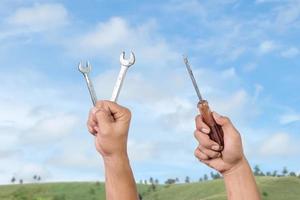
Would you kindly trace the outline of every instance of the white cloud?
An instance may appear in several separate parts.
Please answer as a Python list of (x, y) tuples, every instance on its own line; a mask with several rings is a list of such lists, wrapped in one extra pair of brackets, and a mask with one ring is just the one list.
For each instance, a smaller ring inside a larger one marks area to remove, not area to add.
[(99, 23), (96, 27), (89, 31), (69, 40), (67, 47), (70, 53), (77, 56), (104, 57), (107, 59), (117, 58), (123, 50), (133, 50), (136, 54), (137, 61), (134, 66), (138, 65), (141, 67), (149, 67), (154, 68), (159, 66), (161, 67), (166, 66), (175, 61), (174, 58), (182, 57), (179, 54), (172, 50), (167, 42), (157, 34), (155, 29), (156, 25), (155, 21), (150, 21), (147, 23), (142, 24), (138, 26), (134, 26), (127, 22), (124, 18), (118, 17), (112, 17), (107, 21)]
[(18, 171), (14, 173), (14, 175), (17, 180), (21, 179), (25, 182), (34, 182), (33, 176), (36, 175), (40, 176), (42, 180), (43, 181), (44, 181), (51, 177), (51, 174), (49, 170), (44, 166), (39, 164), (33, 163), (27, 163), (19, 167), (19, 169)]
[(64, 6), (60, 4), (36, 4), (30, 7), (23, 7), (19, 8), (11, 15), (6, 19), (7, 23), (8, 24), (19, 29), (21, 29), (25, 32), (36, 32), (49, 30), (59, 28), (68, 24), (68, 13)]
[(277, 133), (275, 134), (274, 134), (269, 137), (263, 142), (259, 150), (259, 153), (264, 156), (290, 156), (297, 155), (299, 152), (299, 146), (296, 141), (292, 139), (290, 135), (287, 133)]
[(141, 162), (145, 161), (154, 160), (160, 154), (158, 146), (156, 143), (157, 142), (149, 141), (145, 140), (139, 141), (133, 139), (129, 139), (128, 144), (128, 153), (131, 161), (132, 160), (134, 162)]
[(263, 54), (265, 54), (269, 53), (273, 51), (277, 48), (277, 45), (273, 42), (275, 41), (266, 40), (262, 42), (259, 46), (259, 52)]
[(77, 126), (77, 124), (79, 120), (77, 116), (66, 114), (54, 113), (56, 114), (50, 117), (43, 118), (35, 122), (33, 126), (28, 129), (22, 136), (24, 143), (28, 143), (28, 142), (37, 144), (42, 142), (44, 143), (48, 143), (54, 140), (56, 140), (60, 139), (73, 132)]
[(277, 12), (276, 20), (275, 22), (279, 27), (280, 28), (293, 28), (294, 25), (298, 23), (300, 15), (300, 1), (298, 0), (292, 0), (287, 3), (275, 9)]
[(295, 122), (300, 121), (300, 114), (296, 113), (288, 113), (281, 115), (279, 119), (280, 123), (281, 124), (286, 125), (284, 124), (289, 124)]
[(281, 2), (281, 0), (257, 0), (255, 1), (257, 4), (264, 3), (268, 3)]
[(281, 56), (287, 58), (292, 58), (298, 56), (300, 54), (300, 50), (299, 49), (295, 47), (290, 47), (292, 48), (289, 48), (281, 52)]
[(255, 63), (248, 63), (243, 66), (243, 70), (246, 72), (250, 72), (254, 71), (257, 67), (257, 64)]

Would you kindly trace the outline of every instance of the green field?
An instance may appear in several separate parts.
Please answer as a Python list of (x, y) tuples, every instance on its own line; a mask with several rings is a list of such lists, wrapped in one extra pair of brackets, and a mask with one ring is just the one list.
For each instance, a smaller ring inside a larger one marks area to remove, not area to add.
[[(73, 182), (71, 183), (47, 183), (15, 185), (10, 185), (0, 186), (0, 200), (105, 200), (104, 183), (78, 182)], [(151, 190), (149, 185), (138, 185), (138, 190), (143, 196), (143, 200), (226, 200), (224, 185), (222, 180), (205, 181), (207, 182), (185, 184), (163, 185), (157, 186), (155, 191)], [(300, 178), (294, 177), (258, 177), (257, 181), (262, 195), (262, 199), (279, 200), (300, 200)]]

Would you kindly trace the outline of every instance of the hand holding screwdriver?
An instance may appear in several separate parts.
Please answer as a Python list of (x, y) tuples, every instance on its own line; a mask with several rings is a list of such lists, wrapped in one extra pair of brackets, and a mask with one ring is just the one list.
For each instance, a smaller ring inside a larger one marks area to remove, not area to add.
[(216, 123), (213, 117), (207, 101), (203, 99), (201, 95), (195, 79), (192, 71), (188, 61), (187, 57), (184, 57), (184, 62), (185, 64), (193, 84), (196, 91), (197, 95), (199, 99), (198, 107), (201, 114), (203, 118), (203, 121), (209, 126), (210, 130), (209, 136), (211, 140), (215, 141), (216, 142), (223, 148), (224, 148), (224, 144), (223, 133), (222, 127)]

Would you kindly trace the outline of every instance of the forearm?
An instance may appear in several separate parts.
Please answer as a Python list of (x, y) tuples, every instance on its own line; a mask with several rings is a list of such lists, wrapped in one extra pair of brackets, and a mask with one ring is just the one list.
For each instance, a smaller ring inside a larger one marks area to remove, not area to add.
[(228, 200), (260, 200), (260, 196), (254, 177), (250, 167), (246, 159), (244, 158), (236, 167), (229, 172), (228, 172), (223, 175), (224, 177)]
[(136, 185), (134, 178), (127, 155), (125, 155), (120, 157), (107, 159), (104, 160), (105, 166), (105, 175), (106, 183), (105, 181), (106, 193), (106, 199), (109, 200), (136, 200), (138, 199), (138, 195)]

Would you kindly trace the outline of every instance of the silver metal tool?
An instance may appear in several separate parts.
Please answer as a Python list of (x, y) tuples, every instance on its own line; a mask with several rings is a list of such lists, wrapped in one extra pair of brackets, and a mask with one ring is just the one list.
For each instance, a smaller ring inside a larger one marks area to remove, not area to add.
[(79, 71), (82, 73), (86, 81), (88, 88), (91, 98), (92, 102), (95, 107), (97, 100), (97, 98), (96, 93), (93, 86), (92, 82), (89, 76), (90, 71), (91, 73), (92, 67), (89, 62), (87, 62), (85, 67), (83, 66), (81, 62), (80, 62), (78, 66)]
[(120, 60), (121, 68), (115, 85), (113, 91), (112, 95), (111, 100), (112, 101), (116, 102), (118, 98), (123, 82), (127, 71), (129, 67), (133, 65), (135, 62), (135, 56), (133, 52), (131, 52), (130, 57), (127, 61), (125, 58), (125, 52), (122, 52), (120, 56)]
[(187, 57), (184, 56), (184, 62), (186, 66), (188, 72), (192, 81), (194, 87), (196, 91), (197, 95), (199, 99), (199, 101), (202, 101), (203, 99), (200, 92), (196, 81), (193, 74), (192, 70), (188, 61)]
[(195, 79), (192, 71), (188, 61), (187, 57), (184, 57), (184, 62), (186, 66), (188, 72), (192, 81), (194, 87), (196, 91), (197, 95), (199, 99), (198, 106), (200, 112), (202, 116), (203, 121), (209, 126), (210, 130), (209, 136), (211, 140), (215, 141), (216, 142), (223, 148), (224, 146), (224, 141), (223, 137), (224, 135), (222, 127), (218, 124), (216, 122), (214, 118), (213, 117), (212, 113), (208, 104), (208, 101), (203, 99), (201, 95)]

